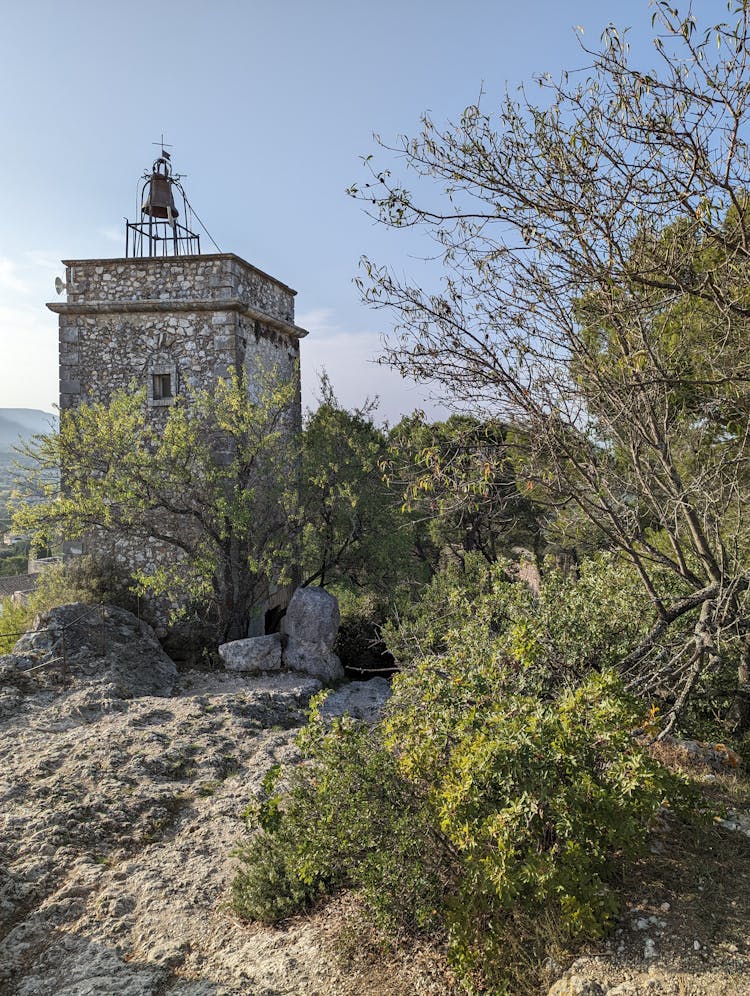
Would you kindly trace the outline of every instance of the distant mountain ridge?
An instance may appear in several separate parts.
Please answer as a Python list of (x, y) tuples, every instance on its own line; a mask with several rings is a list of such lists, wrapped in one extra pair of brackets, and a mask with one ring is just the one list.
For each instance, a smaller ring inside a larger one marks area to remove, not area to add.
[(10, 452), (20, 438), (27, 438), (35, 434), (51, 432), (57, 425), (57, 416), (52, 413), (34, 409), (18, 408), (0, 408), (0, 452)]

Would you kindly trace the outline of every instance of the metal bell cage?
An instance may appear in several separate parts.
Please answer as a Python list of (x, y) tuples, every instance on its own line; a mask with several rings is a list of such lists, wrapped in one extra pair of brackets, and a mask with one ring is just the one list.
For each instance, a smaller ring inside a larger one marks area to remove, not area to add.
[(200, 254), (200, 236), (177, 220), (181, 215), (175, 204), (175, 188), (181, 197), (183, 219), (192, 221), (193, 214), (178, 175), (173, 175), (169, 154), (162, 149), (162, 154), (153, 164), (151, 172), (144, 173), (139, 189), (141, 220), (136, 222), (126, 221), (126, 258), (189, 255)]

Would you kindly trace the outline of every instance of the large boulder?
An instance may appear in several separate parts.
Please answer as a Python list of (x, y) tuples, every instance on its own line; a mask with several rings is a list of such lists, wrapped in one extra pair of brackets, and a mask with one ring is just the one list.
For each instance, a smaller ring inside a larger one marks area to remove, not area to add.
[(290, 639), (283, 651), (282, 658), (284, 666), (292, 670), (317, 678), (325, 684), (335, 684), (345, 679), (345, 673), (343, 667), (338, 657), (330, 651), (326, 651), (315, 645)]
[(343, 666), (332, 650), (338, 631), (340, 616), (338, 602), (335, 597), (319, 587), (297, 588), (292, 598), (282, 623), (283, 642), (284, 646), (282, 658), (285, 667), (316, 677), (328, 685), (342, 681), (345, 677)]
[(317, 647), (321, 650), (330, 651), (334, 644), (338, 631), (340, 620), (338, 601), (333, 595), (318, 587), (303, 587), (296, 590), (291, 600), (282, 623), (282, 632), (289, 640)]
[(75, 678), (115, 685), (124, 695), (139, 696), (147, 695), (170, 696), (177, 679), (177, 667), (163, 650), (152, 628), (128, 611), (114, 606), (72, 603), (53, 608), (37, 617), (30, 631), (18, 641), (13, 649), (13, 663), (20, 671), (46, 664), (45, 672), (64, 672)]
[(281, 670), (282, 660), (282, 649), (280, 633), (231, 641), (218, 647), (218, 653), (227, 670), (256, 674)]

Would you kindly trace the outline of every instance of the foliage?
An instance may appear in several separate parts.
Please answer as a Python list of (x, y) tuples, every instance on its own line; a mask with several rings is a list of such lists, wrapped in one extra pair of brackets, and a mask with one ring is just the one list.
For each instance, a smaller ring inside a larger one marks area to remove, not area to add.
[(327, 728), (315, 715), (301, 742), (306, 760), (269, 786), (270, 794), (253, 809), (250, 826), (259, 830), (241, 850), (242, 868), (234, 886), (235, 907), (241, 914), (272, 923), (304, 907), (331, 888), (347, 885), (361, 891), (378, 922), (391, 927), (435, 931), (447, 935), (452, 963), (468, 989), (521, 992), (532, 983), (513, 956), (520, 943), (538, 970), (551, 946), (601, 934), (617, 910), (616, 886), (624, 864), (643, 850), (649, 824), (667, 795), (674, 803), (683, 799), (682, 787), (641, 748), (632, 732), (645, 718), (611, 671), (593, 675), (553, 696), (541, 697), (532, 668), (523, 672), (486, 657), (485, 648), (464, 640), (439, 659), (429, 658), (394, 680), (394, 698), (385, 722), (373, 729), (344, 719)]
[(531, 992), (551, 949), (603, 933), (618, 909), (617, 888), (625, 865), (643, 850), (650, 824), (666, 799), (677, 808), (691, 804), (683, 785), (653, 760), (638, 731), (653, 728), (655, 714), (626, 694), (615, 670), (649, 622), (636, 573), (626, 561), (602, 555), (582, 564), (578, 575), (548, 569), (538, 596), (513, 576), (510, 562), (490, 564), (477, 552), (438, 575), (427, 588), (420, 608), (386, 631), (407, 666), (393, 681), (393, 695), (383, 721), (372, 728), (343, 719), (327, 727), (315, 712), (301, 740), (305, 763), (275, 775), (249, 821), (256, 833), (242, 849), (243, 866), (235, 885), (235, 905), (242, 914), (274, 922), (315, 901), (326, 891), (344, 885), (361, 891), (378, 922), (393, 928), (432, 931), (446, 937), (452, 962), (468, 991)]
[(583, 560), (572, 575), (557, 568), (544, 572), (538, 596), (531, 596), (528, 590), (521, 596), (517, 584), (509, 609), (508, 647), (521, 665), (535, 664), (554, 674), (584, 676), (591, 671), (618, 667), (645, 631), (653, 613), (632, 564), (607, 553)]
[(76, 602), (92, 605), (109, 604), (117, 605), (132, 611), (137, 611), (137, 600), (129, 586), (129, 578), (114, 564), (101, 559), (84, 556), (51, 565), (38, 575), (36, 587), (20, 604), (8, 599), (3, 601), (0, 616), (0, 653), (9, 653), (21, 635), (30, 628), (38, 615), (58, 606)]
[(518, 580), (518, 567), (507, 560), (488, 565), (480, 556), (467, 557), (462, 564), (453, 564), (436, 576), (424, 591), (421, 600), (404, 611), (398, 626), (390, 622), (383, 628), (387, 645), (398, 661), (408, 665), (426, 656), (438, 656), (469, 636), (483, 646), (488, 657), (506, 657), (522, 668), (533, 667), (551, 683), (585, 677), (590, 671), (618, 667), (649, 626), (651, 610), (632, 565), (604, 553), (582, 561), (574, 573), (547, 564), (537, 593)]
[(19, 540), (7, 546), (0, 546), (0, 576), (12, 576), (18, 574), (25, 574), (27, 570), (29, 555), (29, 544), (27, 540)]
[(446, 652), (450, 641), (460, 639), (461, 633), (470, 627), (490, 644), (506, 623), (502, 609), (503, 597), (509, 578), (510, 563), (504, 560), (490, 566), (480, 554), (468, 554), (462, 561), (451, 561), (425, 586), (418, 601), (402, 607), (398, 618), (384, 623), (383, 632), (388, 648), (400, 664), (408, 665), (427, 655), (437, 655)]
[(247, 810), (249, 828), (261, 830), (238, 851), (243, 865), (233, 884), (233, 903), (239, 914), (271, 924), (304, 908), (334, 887), (352, 883), (362, 890), (380, 922), (422, 927), (433, 919), (441, 884), (430, 873), (441, 869), (421, 868), (421, 849), (434, 833), (423, 804), (405, 781), (398, 776), (394, 757), (382, 744), (377, 730), (345, 720), (335, 720), (329, 730), (313, 712), (312, 722), (299, 739), (308, 763), (286, 772), (279, 768), (271, 770), (264, 786), (268, 796)]
[(386, 599), (372, 592), (355, 592), (337, 588), (334, 592), (338, 599), (340, 611), (340, 623), (334, 650), (346, 667), (376, 670), (393, 667), (393, 657), (387, 650), (381, 631), (383, 625), (390, 614), (391, 608)]
[(465, 415), (453, 415), (446, 422), (427, 423), (421, 412), (402, 419), (389, 433), (390, 457), (388, 463), (389, 480), (397, 482), (404, 493), (405, 507), (429, 516), (428, 535), (437, 551), (450, 550), (454, 556), (479, 551), (490, 563), (508, 554), (519, 545), (530, 549), (538, 556), (541, 552), (541, 509), (536, 509), (530, 499), (521, 493), (513, 460), (514, 434), (508, 427), (494, 420), (481, 420)]
[[(575, 687), (562, 689), (554, 698), (541, 698), (532, 677), (476, 663), (469, 649), (435, 661), (425, 660), (415, 673), (405, 675), (398, 685), (396, 707), (386, 729), (389, 744), (398, 745), (401, 772), (428, 791), (442, 831), (462, 856), (463, 874), (447, 911), (454, 956), (463, 973), (480, 971), (485, 964), (498, 965), (498, 973), (513, 971), (505, 956), (508, 935), (520, 924), (512, 910), (531, 920), (552, 912), (562, 940), (577, 940), (604, 932), (617, 909), (616, 885), (624, 864), (644, 848), (648, 826), (666, 796), (681, 797), (681, 790), (634, 740), (633, 729), (645, 719), (635, 703), (623, 695), (621, 684), (612, 672), (591, 675)], [(529, 945), (544, 945), (545, 939), (530, 932)]]
[[(90, 403), (62, 414), (58, 433), (36, 438), (23, 452), (36, 468), (30, 480), (38, 492), (16, 510), (15, 523), (38, 537), (64, 536), (68, 541), (95, 532), (104, 538), (125, 537), (131, 544), (164, 547), (169, 555), (134, 574), (138, 591), (169, 599), (176, 607), (190, 600), (206, 602), (215, 616), (220, 640), (244, 636), (252, 608), (263, 599), (268, 576), (282, 582), (292, 560), (294, 529), (289, 526), (296, 512), (294, 436), (290, 433), (295, 385), (280, 383), (275, 375), (258, 372), (252, 398), (241, 378), (218, 382), (214, 391), (187, 390), (159, 417), (146, 409), (144, 391), (117, 391), (109, 403)], [(56, 467), (62, 467), (62, 487), (50, 476)]]
[(36, 589), (29, 597), (28, 604), (33, 613), (40, 613), (61, 605), (77, 602), (92, 605), (111, 604), (137, 612), (137, 599), (131, 588), (131, 582), (127, 573), (113, 562), (89, 556), (80, 556), (48, 566), (38, 577)]
[[(392, 308), (398, 322), (389, 357), (403, 373), (441, 385), (450, 401), (521, 429), (518, 466), (535, 501), (589, 520), (609, 547), (621, 550), (634, 566), (658, 619), (632, 657), (640, 684), (672, 690), (672, 724), (703, 674), (720, 671), (727, 652), (742, 659), (735, 689), (750, 683), (748, 534), (744, 516), (748, 495), (748, 285), (750, 246), (745, 126), (750, 110), (750, 6), (737, 2), (725, 22), (699, 29), (693, 14), (656, 0), (653, 21), (659, 71), (633, 65), (626, 36), (609, 26), (597, 51), (585, 49), (591, 68), (585, 73), (540, 78), (537, 102), (523, 88), (506, 98), (493, 116), (480, 103), (467, 107), (458, 121), (441, 127), (425, 114), (420, 134), (391, 150), (416, 182), (413, 191), (368, 156), (371, 178), (351, 191), (386, 226), (423, 228), (437, 267), (435, 284), (423, 274), (416, 285), (366, 260), (361, 290), (374, 306)], [(664, 654), (660, 638), (677, 623), (684, 638)], [(750, 697), (737, 723), (750, 724)], [(692, 627), (683, 618), (697, 611)]]
[(18, 603), (9, 598), (4, 598), (0, 606), (0, 654), (10, 653), (22, 634), (27, 631), (33, 619), (34, 612), (27, 606), (22, 603)]
[(410, 580), (420, 569), (413, 552), (413, 526), (408, 517), (399, 512), (397, 498), (384, 483), (381, 466), (387, 451), (386, 437), (372, 422), (373, 405), (368, 403), (350, 412), (340, 406), (325, 375), (321, 379), (321, 404), (308, 418), (303, 433), (302, 506), (303, 514), (303, 563), (305, 583), (317, 582), (322, 586), (336, 583), (388, 592)]
[(15, 555), (0, 555), (0, 577), (6, 577), (25, 573), (28, 565), (28, 555), (21, 554)]

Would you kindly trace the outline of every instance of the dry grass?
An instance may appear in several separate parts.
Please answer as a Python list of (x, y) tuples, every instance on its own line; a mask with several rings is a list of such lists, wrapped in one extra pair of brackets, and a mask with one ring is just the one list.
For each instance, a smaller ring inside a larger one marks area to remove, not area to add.
[(336, 996), (454, 996), (461, 991), (447, 962), (445, 946), (439, 942), (406, 935), (388, 935), (373, 925), (360, 899), (350, 892), (338, 895), (316, 914), (324, 946), (329, 950), (338, 970)]

